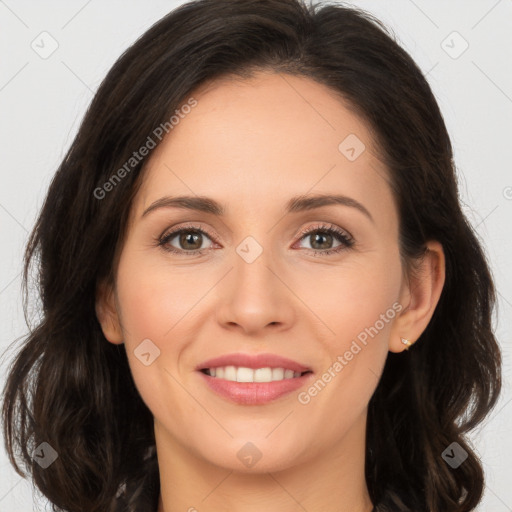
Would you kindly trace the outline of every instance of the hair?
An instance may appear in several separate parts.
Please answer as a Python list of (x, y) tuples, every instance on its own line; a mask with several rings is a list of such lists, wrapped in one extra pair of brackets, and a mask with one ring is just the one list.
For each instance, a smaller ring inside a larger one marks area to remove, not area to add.
[[(14, 457), (18, 457), (54, 510), (80, 512), (120, 511), (156, 512), (160, 487), (152, 415), (134, 385), (124, 346), (108, 343), (94, 311), (98, 282), (115, 283), (115, 269), (126, 232), (128, 215), (150, 154), (139, 161), (100, 198), (97, 193), (130, 158), (199, 85), (226, 77), (250, 78), (255, 72), (264, 71), (307, 77), (330, 88), (369, 126), (380, 157), (389, 171), (389, 182), (399, 213), (399, 245), (402, 264), (410, 276), (426, 251), (426, 241), (439, 240), (445, 252), (446, 274), (442, 294), (427, 327), (410, 351), (388, 354), (384, 370), (368, 408), (365, 475), (370, 497), (377, 512), (461, 512), (473, 510), (483, 495), (484, 475), (480, 460), (465, 436), (494, 408), (501, 389), (501, 354), (491, 326), (496, 297), (490, 269), (478, 237), (461, 210), (450, 139), (436, 100), (421, 71), (390, 30), (366, 11), (339, 4), (306, 4), (300, 0), (197, 0), (182, 5), (158, 21), (121, 55), (102, 82), (87, 111), (77, 135), (53, 178), (24, 252), (23, 307), (29, 332), (9, 368), (3, 395), (2, 419), (6, 450), (17, 473), (26, 477)], [(41, 314), (34, 327), (27, 318), (28, 276), (36, 258)], [(46, 470), (34, 462), (31, 453), (46, 441), (59, 456)], [(469, 454), (456, 470), (447, 465), (441, 453), (455, 441)]]

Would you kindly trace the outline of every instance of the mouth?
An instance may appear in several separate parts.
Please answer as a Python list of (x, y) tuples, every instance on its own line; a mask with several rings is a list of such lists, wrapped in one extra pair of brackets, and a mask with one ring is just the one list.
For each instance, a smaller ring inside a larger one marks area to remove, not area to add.
[(214, 394), (232, 403), (240, 405), (264, 405), (286, 396), (309, 384), (313, 377), (313, 370), (305, 365), (291, 359), (276, 354), (266, 353), (255, 354), (245, 353), (231, 353), (204, 361), (196, 366), (195, 370), (209, 390), (214, 392)]

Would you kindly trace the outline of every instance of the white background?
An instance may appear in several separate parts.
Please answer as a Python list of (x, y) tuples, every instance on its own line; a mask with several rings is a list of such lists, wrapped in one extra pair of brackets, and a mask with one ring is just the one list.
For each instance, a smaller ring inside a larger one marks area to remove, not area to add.
[[(512, 489), (510, 485), (512, 444), (512, 401), (510, 389), (512, 314), (512, 140), (512, 0), (437, 1), (417, 0), (374, 1), (349, 2), (372, 12), (394, 30), (400, 42), (425, 72), (442, 110), (453, 143), (464, 210), (479, 234), (490, 259), (499, 294), (499, 303), (494, 325), (504, 356), (504, 388), (499, 403), (484, 425), (470, 437), (484, 462), (487, 480), (484, 499), (478, 510), (482, 512), (512, 512)], [(2, 159), (0, 166), (0, 319), (0, 352), (4, 352), (12, 341), (25, 333), (20, 290), (23, 249), (50, 180), (76, 133), (79, 123), (101, 80), (121, 53), (151, 25), (181, 2), (148, 0), (116, 1), (0, 1), (0, 135)], [(0, 512), (28, 512), (36, 509), (32, 486), (13, 471), (4, 452), (0, 448)], [(48, 49), (51, 40), (41, 43), (42, 31), (47, 31), (58, 44), (56, 51), (45, 60), (31, 48), (32, 41)], [(13, 355), (11, 351), (1, 359), (0, 384), (3, 388), (7, 365)]]

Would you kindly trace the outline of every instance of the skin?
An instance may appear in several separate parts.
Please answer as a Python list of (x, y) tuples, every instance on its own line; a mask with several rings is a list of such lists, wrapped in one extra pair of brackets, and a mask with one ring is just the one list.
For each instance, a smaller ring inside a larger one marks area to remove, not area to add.
[[(261, 512), (371, 512), (372, 506), (364, 476), (365, 436), (368, 403), (379, 381), (388, 353), (404, 351), (401, 336), (415, 342), (431, 320), (444, 283), (445, 261), (441, 244), (431, 240), (419, 277), (404, 275), (398, 251), (398, 213), (388, 183), (387, 170), (379, 159), (367, 125), (349, 109), (332, 90), (307, 78), (259, 71), (252, 79), (224, 80), (201, 86), (192, 96), (199, 102), (152, 153), (131, 211), (128, 233), (121, 251), (114, 289), (101, 282), (95, 308), (105, 336), (110, 343), (124, 343), (138, 392), (153, 414), (161, 483), (159, 512)], [(402, 309), (380, 329), (325, 387), (306, 404), (299, 403), (296, 391), (263, 406), (237, 405), (217, 395), (206, 386), (194, 366), (207, 359), (231, 352), (276, 353), (310, 366), (318, 379), (359, 335), (396, 304)], [(364, 204), (374, 221), (352, 206), (332, 205), (296, 213), (285, 213), (285, 204), (293, 195), (342, 193)], [(143, 210), (165, 195), (195, 195), (212, 197), (226, 208), (225, 216), (177, 208), (158, 208), (141, 218)], [(177, 235), (167, 244), (185, 252), (197, 247), (205, 248), (204, 255), (180, 256), (158, 248), (154, 239), (190, 222), (212, 234), (183, 245)], [(316, 241), (313, 231), (321, 223), (333, 224), (352, 235), (356, 244), (335, 254), (311, 254), (314, 248), (320, 251), (341, 246), (337, 238)], [(356, 134), (367, 148), (352, 162), (337, 147), (350, 134)], [(264, 252), (250, 264), (235, 251), (247, 236), (253, 236)], [(161, 353), (149, 366), (142, 364), (133, 351), (148, 337)], [(261, 459), (249, 469), (236, 454), (249, 441), (261, 452)], [(311, 228), (312, 234), (300, 237), (300, 230)]]

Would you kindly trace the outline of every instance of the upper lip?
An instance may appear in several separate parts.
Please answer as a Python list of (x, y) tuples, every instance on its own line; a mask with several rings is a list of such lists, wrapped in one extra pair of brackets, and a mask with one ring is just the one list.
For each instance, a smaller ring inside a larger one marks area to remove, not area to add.
[(310, 368), (288, 358), (274, 354), (266, 353), (258, 354), (234, 353), (220, 356), (203, 362), (196, 366), (196, 370), (200, 370), (212, 368), (229, 366), (244, 367), (255, 369), (268, 367), (273, 368), (280, 368), (289, 369), (298, 372), (312, 371)]

